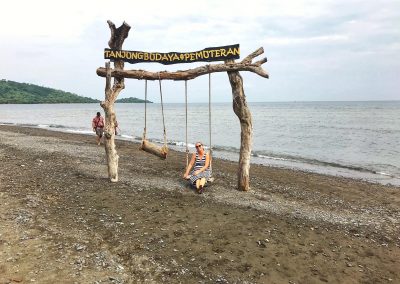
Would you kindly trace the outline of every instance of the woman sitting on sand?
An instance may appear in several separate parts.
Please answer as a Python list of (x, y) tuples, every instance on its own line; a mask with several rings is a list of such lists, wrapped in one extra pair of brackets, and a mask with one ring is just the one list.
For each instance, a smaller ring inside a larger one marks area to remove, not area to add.
[[(189, 164), (186, 169), (186, 170), (182, 178), (189, 179), (192, 185), (195, 186), (198, 193), (201, 194), (203, 193), (204, 187), (207, 181), (211, 175), (211, 169), (209, 168), (210, 162), (210, 158), (208, 153), (205, 153), (203, 145), (200, 141), (195, 144), (196, 149), (196, 153), (193, 153), (192, 157)], [(192, 171), (189, 176), (189, 172), (194, 165), (193, 171)]]

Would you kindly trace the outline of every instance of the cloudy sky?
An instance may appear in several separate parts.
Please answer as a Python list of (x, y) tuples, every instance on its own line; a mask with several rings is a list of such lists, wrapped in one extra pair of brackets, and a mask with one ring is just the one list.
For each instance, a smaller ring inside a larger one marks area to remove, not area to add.
[[(13, 0), (1, 2), (0, 33), (0, 79), (31, 83), (63, 90), (98, 99), (104, 99), (104, 79), (97, 76), (95, 72), (98, 67), (104, 66), (103, 52), (111, 35), (106, 20), (112, 20), (118, 28), (125, 20), (132, 28), (122, 49), (129, 50), (168, 52), (173, 51), (183, 52), (200, 50), (206, 47), (240, 43), (242, 58), (262, 46), (269, 61), (262, 66), (270, 73), (270, 79), (265, 79), (253, 73), (242, 72), (246, 96), (249, 102), (272, 101), (326, 101), (349, 100), (400, 100), (400, 0), (371, 1), (367, 0), (292, 0), (252, 0), (246, 1), (226, 0), (180, 1), (176, 0), (128, 1), (80, 1)], [(226, 73), (212, 74), (212, 94), (214, 102), (231, 102), (231, 89)], [(203, 76), (189, 82), (189, 102), (206, 102), (208, 98), (208, 76)], [(163, 85), (164, 102), (184, 102), (184, 82), (165, 81)], [(124, 69), (143, 69), (154, 71), (189, 69), (203, 64), (182, 64), (169, 66), (153, 63), (143, 64), (126, 64)], [(126, 88), (119, 97), (144, 97), (144, 82), (130, 79), (126, 83)], [(156, 82), (150, 82), (149, 87), (149, 99), (159, 101)]]

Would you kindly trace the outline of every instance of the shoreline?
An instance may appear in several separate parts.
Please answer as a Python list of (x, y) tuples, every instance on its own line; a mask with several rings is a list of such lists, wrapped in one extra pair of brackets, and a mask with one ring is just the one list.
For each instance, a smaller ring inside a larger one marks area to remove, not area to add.
[[(391, 186), (400, 187), (400, 177), (395, 176), (384, 172), (377, 172), (369, 169), (361, 168), (356, 168), (355, 166), (343, 165), (320, 161), (315, 161), (318, 163), (313, 163), (313, 161), (307, 162), (301, 161), (304, 159), (295, 160), (288, 158), (286, 159), (282, 158), (270, 157), (259, 154), (256, 152), (251, 155), (251, 165), (258, 165), (267, 167), (271, 167), (296, 171), (301, 171), (307, 173), (313, 173), (335, 177), (340, 177), (384, 185)], [(17, 127), (21, 127), (39, 129), (64, 133), (92, 136), (94, 135), (90, 130), (84, 131), (65, 128), (55, 127), (48, 125), (44, 126), (40, 125), (18, 124), (12, 123), (0, 123), (0, 125)], [(227, 161), (237, 162), (239, 158), (239, 153), (235, 152), (220, 150), (216, 149), (213, 149), (213, 154), (215, 158)], [(134, 137), (127, 135), (115, 136), (115, 141), (122, 141), (140, 144), (141, 137)], [(175, 142), (168, 142), (169, 149), (180, 152), (185, 152), (185, 150)], [(160, 145), (164, 142), (152, 139), (148, 140)]]
[(163, 161), (139, 150), (132, 142), (116, 141), (118, 153), (120, 157), (119, 170), (120, 181), (116, 184), (108, 182), (104, 148), (94, 144), (94, 136), (65, 133), (40, 129), (0, 125), (0, 155), (2, 162), (0, 177), (0, 217), (2, 221), (0, 233), (0, 280), (14, 278), (28, 282), (33, 279), (41, 283), (50, 283), (54, 280), (89, 283), (131, 283), (192, 282), (213, 283), (288, 283), (338, 283), (351, 282), (376, 283), (399, 282), (400, 240), (400, 194), (399, 187), (376, 184), (351, 179), (256, 165), (251, 165), (251, 192), (240, 192), (235, 189), (237, 163), (215, 158), (213, 166), (216, 181), (201, 195), (195, 194), (181, 178), (185, 161), (185, 153), (171, 151), (167, 160)]

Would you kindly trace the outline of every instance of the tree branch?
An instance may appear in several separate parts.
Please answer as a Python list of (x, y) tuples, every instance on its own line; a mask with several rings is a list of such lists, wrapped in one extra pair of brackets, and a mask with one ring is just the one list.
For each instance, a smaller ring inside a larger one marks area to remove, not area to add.
[(262, 47), (261, 47), (255, 51), (254, 52), (250, 54), (241, 61), (241, 63), (248, 64), (250, 64), (255, 57), (264, 53), (264, 51)]
[(106, 80), (105, 93), (107, 97), (108, 95), (111, 91), (111, 73), (110, 62), (106, 62), (105, 64), (106, 72)]
[(111, 49), (115, 49), (120, 50), (122, 47), (124, 41), (128, 36), (128, 35), (131, 28), (125, 21), (118, 29), (112, 21), (108, 20), (107, 22), (111, 31), (111, 36), (109, 41), (108, 44)]
[[(265, 58), (260, 60), (255, 63), (251, 63), (252, 59), (263, 53), (263, 49), (261, 48), (249, 55), (241, 62), (233, 62), (207, 65), (187, 70), (180, 70), (173, 72), (166, 71), (154, 72), (143, 70), (123, 70), (111, 69), (111, 75), (112, 77), (140, 79), (155, 80), (161, 79), (166, 80), (189, 80), (206, 74), (218, 72), (239, 71), (249, 71), (255, 73), (264, 78), (269, 78), (269, 74), (260, 66), (268, 60)], [(97, 76), (106, 77), (106, 70), (103, 66), (96, 70)]]

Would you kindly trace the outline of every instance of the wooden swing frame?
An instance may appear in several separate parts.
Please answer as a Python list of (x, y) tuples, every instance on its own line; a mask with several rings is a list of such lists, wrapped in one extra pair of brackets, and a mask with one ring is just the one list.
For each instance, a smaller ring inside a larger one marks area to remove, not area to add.
[[(265, 78), (269, 78), (269, 74), (262, 68), (262, 64), (267, 63), (267, 58), (263, 58), (253, 63), (254, 58), (264, 53), (263, 48), (260, 48), (247, 56), (241, 62), (236, 62), (232, 59), (227, 60), (222, 64), (210, 64), (192, 69), (172, 72), (165, 71), (159, 72), (152, 72), (144, 70), (124, 70), (124, 61), (120, 60), (115, 60), (113, 70), (110, 66), (110, 62), (105, 62), (105, 67), (101, 67), (96, 70), (97, 75), (106, 78), (105, 91), (105, 100), (100, 103), (105, 112), (105, 126), (104, 130), (105, 142), (105, 148), (108, 170), (108, 175), (111, 182), (118, 182), (118, 163), (119, 157), (116, 150), (115, 143), (115, 124), (116, 120), (115, 115), (114, 104), (119, 94), (125, 87), (124, 78), (155, 80), (190, 80), (203, 75), (218, 72), (227, 72), (232, 89), (233, 107), (234, 112), (239, 119), (241, 127), (241, 139), (239, 159), (239, 166), (237, 174), (238, 178), (238, 190), (248, 191), (250, 188), (250, 179), (249, 175), (250, 167), (250, 161), (252, 142), (252, 120), (251, 113), (247, 105), (246, 99), (243, 87), (243, 80), (238, 71), (249, 71)], [(131, 27), (124, 22), (118, 29), (111, 20), (107, 21), (111, 32), (111, 36), (108, 44), (111, 49), (116, 50), (122, 50), (122, 46), (129, 33)], [(111, 86), (111, 80), (112, 76), (115, 80)]]

